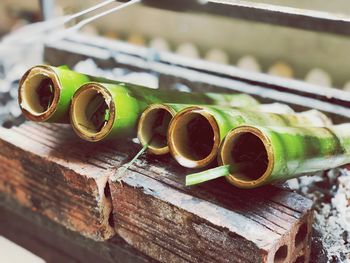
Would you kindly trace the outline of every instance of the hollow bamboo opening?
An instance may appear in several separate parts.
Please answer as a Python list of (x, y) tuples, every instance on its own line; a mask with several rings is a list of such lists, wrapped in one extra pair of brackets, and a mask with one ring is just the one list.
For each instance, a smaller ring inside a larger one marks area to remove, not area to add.
[(197, 107), (191, 107), (182, 111), (175, 116), (172, 121), (169, 128), (168, 138), (170, 151), (174, 158), (183, 166), (192, 168), (197, 167), (203, 167), (211, 163), (216, 157), (220, 141), (220, 134), (218, 125), (214, 117), (209, 113)]
[(169, 106), (162, 104), (153, 104), (146, 109), (142, 114), (139, 121), (137, 135), (142, 145), (148, 144), (148, 150), (152, 153), (158, 155), (167, 154), (169, 150), (167, 138), (167, 134), (169, 126), (171, 120), (174, 116), (176, 112)]
[(28, 119), (35, 121), (46, 121), (53, 115), (56, 110), (58, 102), (60, 97), (61, 85), (59, 81), (57, 76), (53, 70), (48, 67), (44, 66), (37, 66), (32, 68), (25, 73), (20, 82), (19, 89), (19, 103), (23, 113)]
[(227, 135), (222, 144), (219, 155), (219, 158), (223, 165), (231, 165), (231, 171), (230, 175), (226, 177), (231, 183), (241, 188), (251, 188), (263, 185), (265, 181), (271, 173), (274, 161), (271, 143), (269, 143), (269, 139), (257, 128), (249, 126), (242, 126), (233, 130)]
[(113, 125), (115, 113), (115, 109), (111, 94), (110, 94), (106, 88), (99, 84), (93, 83), (82, 85), (72, 98), (70, 115), (73, 128), (80, 137), (86, 140), (94, 142), (101, 140), (109, 134)]

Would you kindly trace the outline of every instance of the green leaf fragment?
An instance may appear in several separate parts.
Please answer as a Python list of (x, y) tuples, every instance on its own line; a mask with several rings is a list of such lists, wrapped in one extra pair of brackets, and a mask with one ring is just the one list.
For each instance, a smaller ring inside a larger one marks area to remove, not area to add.
[(194, 185), (198, 184), (215, 179), (221, 177), (229, 175), (230, 173), (231, 166), (229, 165), (226, 165), (222, 166), (216, 167), (212, 169), (206, 170), (202, 172), (191, 174), (186, 176), (186, 186)]
[(149, 143), (148, 143), (143, 146), (143, 147), (134, 157), (131, 161), (125, 164), (118, 169), (113, 178), (113, 181), (120, 181), (124, 176), (126, 172), (136, 161), (147, 149), (149, 145)]

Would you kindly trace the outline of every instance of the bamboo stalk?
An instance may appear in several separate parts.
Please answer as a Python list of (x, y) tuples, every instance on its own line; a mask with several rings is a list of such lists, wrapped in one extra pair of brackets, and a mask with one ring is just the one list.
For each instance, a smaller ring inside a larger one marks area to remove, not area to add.
[[(125, 85), (123, 82), (87, 75), (70, 70), (66, 67), (56, 67), (45, 65), (39, 65), (29, 69), (23, 76), (20, 81), (19, 88), (19, 104), (25, 117), (34, 121), (43, 121), (69, 123), (69, 107), (72, 97), (79, 87), (88, 82), (94, 81), (101, 83), (109, 83)], [(196, 93), (192, 96), (193, 93), (186, 93), (188, 97), (187, 102), (190, 102), (190, 98), (197, 98), (192, 102), (203, 104), (211, 104), (230, 105), (234, 100), (234, 104), (240, 101), (244, 105), (259, 104), (253, 97), (243, 94), (222, 94), (208, 93), (205, 95), (200, 95)], [(153, 90), (153, 92), (149, 92), (148, 97), (144, 100), (152, 101), (151, 96), (157, 94), (159, 90)], [(170, 100), (168, 96), (166, 102), (182, 102), (182, 100)], [(127, 84), (128, 87), (136, 88), (137, 85)], [(178, 92), (173, 92), (172, 95), (179, 94), (185, 94)], [(138, 88), (145, 89), (143, 86)], [(185, 96), (177, 95), (182, 98)], [(162, 102), (157, 99), (156, 102)]]
[(19, 104), (25, 117), (30, 120), (35, 121), (45, 121), (54, 122), (69, 123), (69, 106), (73, 95), (80, 86), (90, 81), (95, 81), (114, 82), (116, 81), (108, 80), (103, 78), (86, 75), (70, 70), (66, 66), (56, 67), (45, 65), (38, 65), (29, 69), (22, 77), (19, 84)]
[(343, 124), (327, 127), (265, 127), (246, 125), (236, 128), (229, 132), (223, 142), (218, 155), (219, 162), (225, 165), (231, 165), (238, 168), (240, 163), (250, 163), (250, 165), (232, 172), (225, 178), (232, 184), (241, 188), (253, 188), (271, 183), (285, 180), (318, 171), (329, 169), (349, 163), (350, 163), (350, 124)]
[(252, 111), (244, 109), (239, 109), (211, 106), (193, 106), (184, 109), (177, 113), (169, 125), (168, 137), (168, 141), (170, 152), (175, 159), (183, 166), (191, 168), (196, 168), (203, 167), (211, 163), (216, 158), (220, 143), (226, 135), (231, 129), (244, 124), (270, 125), (275, 126), (325, 126), (330, 124), (330, 120), (323, 114), (317, 111), (310, 111), (302, 113), (290, 114), (277, 114), (273, 113)]
[[(139, 121), (138, 120), (137, 136), (141, 144), (144, 145), (148, 144), (148, 152), (158, 155), (167, 154), (169, 151), (169, 149), (166, 136), (167, 136), (168, 127), (172, 118), (173, 118), (178, 110), (178, 108), (176, 108), (176, 104), (152, 104), (145, 109), (141, 115)], [(182, 104), (179, 104), (179, 108), (182, 109)], [(152, 137), (152, 142), (148, 143)]]
[[(156, 138), (153, 143), (149, 145), (148, 152), (158, 155), (167, 154), (169, 151), (166, 135), (169, 125), (171, 120), (177, 112), (186, 108), (192, 107), (194, 105), (180, 104), (175, 104), (163, 103), (161, 104), (153, 104), (147, 107), (141, 116), (138, 124), (137, 135), (141, 144), (145, 145), (152, 136), (156, 133)], [(274, 113), (294, 113), (294, 111), (288, 106), (284, 104), (276, 103), (270, 104), (263, 104), (253, 105), (249, 107), (250, 109), (254, 108), (254, 110), (259, 111)], [(315, 115), (319, 115), (319, 112), (315, 111)], [(311, 115), (311, 112), (307, 112), (308, 115)]]
[(136, 130), (137, 122), (141, 114), (149, 104), (163, 102), (184, 103), (213, 104), (245, 106), (259, 104), (256, 100), (249, 95), (241, 94), (192, 93), (188, 93), (176, 91), (155, 90), (139, 86), (132, 85), (124, 83), (117, 84), (110, 84), (91, 82), (83, 85), (75, 94), (72, 99), (70, 114), (71, 116), (71, 123), (76, 133), (82, 138), (89, 141), (97, 141), (119, 137), (131, 137), (136, 135)]
[[(161, 155), (169, 153), (168, 141), (166, 137), (170, 122), (177, 112), (186, 108), (194, 106), (193, 104), (184, 104), (164, 103), (159, 104), (152, 104), (145, 109), (141, 115), (138, 124), (137, 132), (137, 136), (139, 140), (142, 145), (148, 144), (147, 142), (153, 137), (154, 138), (153, 142), (149, 144), (148, 150), (151, 154)], [(285, 104), (277, 103), (273, 103), (269, 104), (262, 104), (250, 105), (249, 108), (254, 108), (254, 110), (259, 111), (274, 113), (294, 113), (294, 110)], [(236, 104), (237, 107), (244, 106), (239, 100)], [(232, 106), (236, 105), (233, 102)]]

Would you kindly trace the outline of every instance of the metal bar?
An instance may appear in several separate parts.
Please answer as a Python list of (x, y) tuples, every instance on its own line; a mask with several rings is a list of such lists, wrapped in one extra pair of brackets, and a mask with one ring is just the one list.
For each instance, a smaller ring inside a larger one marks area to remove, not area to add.
[(126, 54), (130, 58), (128, 62), (132, 63), (136, 58), (146, 62), (144, 66), (148, 69), (152, 62), (163, 66), (162, 68), (169, 66), (190, 70), (215, 76), (244, 82), (254, 86), (262, 86), (272, 90), (291, 93), (305, 97), (313, 98), (317, 97), (318, 100), (347, 107), (350, 107), (350, 93), (345, 91), (329, 87), (324, 87), (306, 83), (302, 81), (282, 78), (261, 73), (249, 72), (239, 69), (231, 65), (220, 65), (198, 59), (192, 59), (186, 58), (167, 52), (155, 52), (147, 48), (137, 47), (124, 43), (107, 40), (103, 38), (93, 37), (79, 34), (69, 38), (69, 42), (80, 45), (84, 43), (86, 48), (95, 46), (99, 52), (103, 50), (115, 57), (116, 56), (122, 57)]
[(138, 47), (128, 44), (91, 36), (76, 35), (68, 39), (51, 43), (46, 45), (45, 60), (55, 65), (66, 64), (72, 66), (80, 60), (88, 57), (92, 57), (103, 67), (114, 67), (116, 66), (126, 68), (132, 71), (146, 71), (154, 73), (158, 75), (161, 82), (164, 82), (160, 86), (165, 86), (170, 87), (178, 82), (187, 85), (197, 91), (219, 90), (227, 92), (229, 90), (241, 92), (256, 96), (265, 101), (278, 101), (304, 108), (314, 108), (331, 114), (337, 122), (350, 119), (350, 94), (344, 91), (312, 85), (299, 81), (280, 78), (260, 73), (251, 73), (240, 70), (233, 66), (219, 65), (201, 60), (189, 59), (181, 57), (168, 53), (158, 53), (146, 48)]
[(196, 0), (179, 0), (175, 1), (169, 0), (143, 0), (144, 4), (159, 8), (184, 12), (186, 11), (207, 13), (254, 21), (307, 30), (344, 35), (350, 35), (350, 16), (343, 14), (330, 13), (322, 11), (310, 10), (294, 8), (283, 6), (240, 0), (208, 0), (204, 1)]

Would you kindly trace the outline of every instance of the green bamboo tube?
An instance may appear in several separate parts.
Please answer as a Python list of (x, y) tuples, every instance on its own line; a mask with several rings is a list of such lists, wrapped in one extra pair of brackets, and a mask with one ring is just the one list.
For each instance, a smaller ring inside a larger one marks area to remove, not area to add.
[(241, 188), (253, 188), (271, 183), (285, 180), (318, 171), (329, 169), (349, 163), (350, 163), (350, 124), (343, 124), (323, 128), (319, 127), (265, 127), (246, 125), (238, 127), (229, 132), (223, 142), (218, 155), (219, 162), (232, 167), (230, 175), (224, 177), (232, 184)]
[[(30, 68), (22, 77), (19, 84), (19, 104), (25, 117), (30, 120), (35, 121), (41, 121), (69, 123), (69, 107), (72, 97), (79, 87), (88, 82), (94, 81), (106, 83), (123, 84), (123, 82), (87, 75), (70, 70), (66, 66), (56, 67), (45, 65), (40, 65)], [(244, 105), (259, 104), (254, 98), (248, 95), (242, 94), (233, 95), (229, 94), (220, 94), (208, 93), (207, 96), (203, 95), (201, 96), (197, 94), (191, 97), (197, 98), (192, 103), (211, 103), (229, 105), (233, 100), (236, 104), (238, 100)], [(128, 84), (128, 86), (137, 87), (134, 85)], [(190, 92), (188, 93), (189, 98), (191, 98)]]
[(176, 91), (155, 90), (139, 86), (132, 85), (124, 83), (117, 84), (105, 84), (93, 82), (83, 85), (75, 94), (72, 99), (70, 114), (72, 126), (77, 135), (86, 140), (94, 142), (106, 139), (121, 137), (131, 137), (136, 135), (136, 128), (138, 119), (147, 106), (153, 103), (168, 102), (190, 104), (215, 104), (241, 106), (255, 105), (259, 103), (253, 97), (243, 94), (228, 94), (206, 93), (188, 93)]
[(23, 76), (20, 81), (19, 88), (19, 104), (25, 117), (30, 120), (34, 121), (69, 122), (68, 110), (71, 99), (75, 91), (83, 84), (89, 81), (89, 76), (74, 72), (64, 67), (55, 67), (42, 65), (38, 65), (28, 70)]
[(189, 105), (183, 104), (169, 104), (163, 103), (161, 104), (152, 104), (147, 107), (142, 113), (138, 122), (137, 132), (137, 136), (140, 142), (143, 146), (148, 144), (147, 151), (157, 155), (161, 155), (169, 153), (169, 149), (167, 141), (167, 133), (170, 122), (177, 112)]
[(270, 125), (275, 126), (325, 126), (330, 124), (329, 119), (323, 114), (317, 111), (311, 111), (302, 113), (290, 114), (280, 114), (264, 112), (251, 111), (244, 109), (239, 109), (210, 106), (192, 106), (184, 109), (176, 114), (169, 125), (168, 136), (168, 141), (170, 152), (177, 162), (183, 166), (191, 168), (196, 168), (203, 167), (209, 164), (216, 158), (220, 143), (226, 135), (231, 129), (244, 124)]
[(87, 75), (70, 70), (67, 66), (56, 67), (45, 65), (38, 65), (29, 69), (22, 77), (19, 84), (19, 104), (24, 115), (28, 119), (34, 121), (43, 121), (65, 123), (69, 123), (69, 105), (74, 94), (80, 86), (88, 82), (93, 81), (112, 83), (120, 83), (119, 81), (109, 80), (104, 78)]
[[(160, 155), (169, 153), (169, 149), (167, 140), (166, 136), (170, 123), (170, 122), (177, 112), (186, 108), (194, 106), (195, 105), (166, 103), (160, 104), (152, 104), (147, 107), (141, 115), (138, 124), (137, 132), (137, 136), (140, 142), (143, 146), (147, 145), (147, 151), (153, 154)], [(279, 103), (272, 103), (270, 104), (264, 104), (250, 105), (250, 108), (254, 107), (254, 110), (259, 111), (275, 113), (294, 113), (293, 109), (291, 109), (288, 105)], [(238, 102), (235, 106), (245, 106)]]

